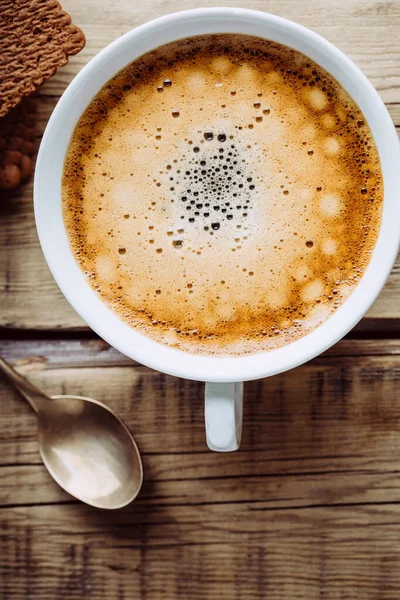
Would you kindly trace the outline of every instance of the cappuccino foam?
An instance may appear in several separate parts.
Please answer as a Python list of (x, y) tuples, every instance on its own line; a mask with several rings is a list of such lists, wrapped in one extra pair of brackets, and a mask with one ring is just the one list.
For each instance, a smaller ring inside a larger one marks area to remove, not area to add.
[(360, 280), (370, 259), (379, 232), (383, 195), (383, 184), (377, 148), (361, 111), (338, 83), (313, 61), (290, 48), (251, 36), (220, 34), (185, 39), (162, 47), (133, 62), (103, 87), (78, 122), (68, 150), (62, 182), (64, 217), (73, 253), (96, 293), (123, 320), (152, 339), (193, 353), (241, 355), (278, 348), (303, 336), (324, 322), (346, 299)]

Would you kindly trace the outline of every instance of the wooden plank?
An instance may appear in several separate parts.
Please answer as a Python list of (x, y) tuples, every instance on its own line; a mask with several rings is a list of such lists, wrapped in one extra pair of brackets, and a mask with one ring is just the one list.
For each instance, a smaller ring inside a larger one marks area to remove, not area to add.
[[(400, 340), (347, 339), (311, 363), (280, 376), (246, 384), (244, 437), (241, 452), (221, 456), (205, 450), (201, 384), (168, 377), (131, 362), (97, 338), (41, 339), (19, 332), (18, 341), (0, 340), (0, 352), (46, 392), (93, 395), (115, 407), (136, 435), (144, 457), (145, 483), (138, 502), (114, 514), (95, 510), (76, 502), (56, 486), (40, 463), (35, 436), (36, 420), (30, 408), (0, 378), (0, 600), (46, 600), (50, 598), (101, 600), (207, 600), (218, 597), (223, 600), (399, 600), (400, 590), (400, 471), (398, 467), (400, 402)], [(272, 11), (303, 23), (329, 38), (355, 60), (371, 79), (386, 102), (396, 125), (400, 125), (399, 27), (400, 5), (397, 0), (342, 0), (303, 2), (288, 0), (250, 0), (250, 7)], [(58, 291), (47, 270), (35, 235), (30, 185), (12, 200), (0, 203), (0, 326), (14, 334), (16, 328), (63, 330), (86, 328)], [(63, 5), (86, 33), (88, 43), (83, 53), (74, 58), (43, 88), (39, 106), (39, 137), (60, 93), (83, 64), (109, 41), (140, 23), (175, 10), (205, 5), (202, 0), (163, 0), (153, 3), (64, 0)], [(395, 330), (399, 321), (400, 265), (399, 260), (387, 285), (359, 331), (386, 326)], [(208, 0), (206, 5), (219, 4), (219, 0)], [(242, 0), (231, 0), (238, 7)]]
[[(398, 503), (400, 499), (400, 470), (381, 473), (377, 472), (367, 473), (360, 471), (307, 474), (299, 473), (258, 474), (258, 467), (255, 474), (246, 473), (239, 474), (228, 472), (224, 465), (214, 466), (209, 469), (205, 477), (194, 477), (192, 472), (187, 471), (188, 477), (183, 477), (179, 462), (175, 460), (168, 470), (164, 472), (165, 479), (155, 476), (152, 467), (165, 467), (165, 462), (170, 462), (165, 455), (145, 456), (144, 465), (146, 480), (139, 499), (134, 502), (138, 505), (175, 506), (200, 505), (222, 503), (264, 502), (269, 508), (295, 508), (317, 506), (332, 506), (381, 503)], [(52, 480), (42, 464), (0, 467), (0, 509), (14, 506), (77, 502)], [(199, 456), (193, 453), (192, 464), (199, 460)]]
[[(400, 102), (400, 75), (397, 67), (400, 62), (400, 48), (397, 24), (400, 18), (400, 3), (396, 0), (388, 0), (381, 2), (374, 0), (330, 0), (329, 6), (322, 0), (315, 0), (311, 2), (298, 2), (291, 0), (249, 0), (245, 3), (247, 8), (270, 12), (290, 19), (310, 28), (327, 38), (352, 58), (371, 80), (382, 96), (385, 102)], [(46, 93), (58, 95), (82, 66), (105, 46), (124, 33), (137, 26), (159, 16), (186, 9), (220, 5), (220, 0), (171, 0), (160, 2), (148, 2), (142, 1), (133, 3), (128, 0), (121, 0), (117, 5), (106, 2), (102, 2), (100, 11), (98, 0), (67, 0), (62, 4), (71, 14), (75, 23), (84, 30), (87, 40), (86, 48), (78, 55), (70, 59), (69, 64), (47, 83), (44, 89)], [(230, 7), (244, 7), (243, 0), (230, 0)]]
[[(88, 339), (26, 339), (22, 331), (22, 338), (0, 339), (0, 355), (4, 356), (17, 367), (21, 367), (28, 376), (31, 369), (34, 371), (42, 366), (49, 369), (59, 368), (63, 369), (68, 368), (126, 366), (132, 366), (136, 363), (125, 356), (96, 336)], [(400, 354), (400, 345), (398, 339), (353, 339), (345, 338), (325, 352), (321, 360), (326, 361), (328, 357), (365, 356), (387, 356)]]
[(83, 328), (84, 324), (61, 294), (50, 273), (39, 245), (34, 221), (32, 191), (33, 185), (32, 180), (12, 197), (1, 199), (0, 236), (0, 292), (1, 300), (0, 327), (62, 329)]
[(0, 582), (0, 598), (17, 600), (59, 598), (101, 600), (118, 599), (165, 600), (180, 599), (206, 600), (217, 597), (223, 600), (287, 600), (291, 598), (340, 600), (396, 600), (400, 586), (400, 556), (398, 549), (399, 508), (397, 504), (271, 510), (267, 503), (233, 504), (189, 506), (154, 506), (134, 504), (124, 511), (106, 513), (87, 508), (82, 505), (32, 507), (1, 510), (0, 515), (3, 538), (2, 576)]
[[(343, 356), (328, 353), (301, 367), (274, 377), (247, 383), (245, 389), (244, 431), (242, 453), (258, 452), (258, 461), (297, 461), (297, 468), (291, 462), (291, 469), (307, 473), (304, 461), (315, 461), (315, 471), (326, 469), (318, 466), (319, 459), (334, 458), (335, 469), (359, 470), (365, 460), (370, 461), (369, 469), (376, 469), (381, 460), (388, 470), (395, 471), (400, 450), (400, 436), (397, 431), (400, 414), (400, 341), (391, 341), (391, 354), (374, 356), (351, 353), (348, 349), (354, 342), (350, 340), (343, 343)], [(85, 360), (83, 356), (84, 343), (79, 347), (65, 342), (53, 364), (48, 357), (52, 349), (45, 344), (28, 360), (19, 359), (18, 369), (49, 394), (68, 393), (91, 396), (107, 403), (117, 411), (133, 431), (143, 453), (174, 453), (181, 454), (206, 452), (203, 417), (203, 384), (167, 376), (134, 363), (110, 361), (108, 368), (98, 368), (105, 365), (102, 345), (90, 347)], [(2, 400), (2, 411), (0, 416), (1, 464), (38, 463), (35, 417), (28, 405), (19, 398), (4, 381), (0, 379), (0, 396)], [(243, 459), (239, 452), (230, 459), (235, 466)], [(218, 466), (227, 458), (211, 456)], [(362, 348), (367, 342), (355, 340), (356, 348)], [(62, 366), (62, 354), (67, 358)], [(7, 357), (7, 346), (3, 353)], [(74, 351), (78, 360), (73, 359)]]
[[(144, 455), (145, 481), (139, 500), (125, 509), (111, 513), (95, 510), (73, 501), (50, 478), (39, 463), (35, 440), (35, 417), (28, 406), (0, 380), (1, 413), (0, 418), (1, 459), (0, 478), (0, 599), (15, 600), (58, 598), (98, 600), (139, 598), (143, 600), (205, 600), (216, 597), (226, 600), (288, 600), (292, 598), (335, 600), (397, 600), (400, 587), (399, 529), (400, 525), (399, 417), (400, 341), (345, 340), (317, 360), (284, 375), (247, 384), (243, 450), (223, 456), (204, 451), (201, 384), (180, 381), (128, 362), (99, 340), (1, 342), (0, 352), (17, 365), (19, 370), (49, 392), (90, 393), (109, 402), (124, 418), (136, 435)], [(375, 348), (376, 356), (365, 355)]]

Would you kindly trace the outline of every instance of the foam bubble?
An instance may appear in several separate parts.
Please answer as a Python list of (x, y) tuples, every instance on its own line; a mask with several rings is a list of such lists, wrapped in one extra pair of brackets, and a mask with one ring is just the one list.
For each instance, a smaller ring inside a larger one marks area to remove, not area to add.
[(314, 326), (314, 327), (320, 324), (324, 321), (329, 317), (331, 312), (328, 306), (321, 303), (313, 306), (309, 313), (309, 317), (310, 321)]
[(340, 149), (340, 145), (339, 141), (335, 138), (331, 137), (327, 137), (324, 142), (324, 146), (325, 152), (329, 155), (334, 155), (338, 153)]
[(221, 302), (217, 305), (216, 310), (216, 315), (218, 319), (218, 320), (222, 320), (226, 321), (231, 320), (234, 315), (235, 311), (235, 308), (227, 302)]
[(302, 290), (302, 298), (304, 302), (309, 303), (314, 302), (319, 299), (323, 292), (324, 286), (321, 280), (313, 280), (304, 286)]
[(284, 291), (280, 291), (273, 289), (269, 289), (267, 295), (266, 302), (269, 307), (274, 310), (278, 310), (284, 306), (286, 302), (286, 295)]
[(322, 250), (326, 255), (330, 255), (330, 256), (335, 254), (338, 246), (337, 241), (331, 238), (327, 238), (322, 241)]
[(320, 209), (323, 215), (329, 217), (335, 217), (339, 215), (340, 211), (340, 200), (337, 195), (332, 193), (333, 194), (327, 194), (322, 197), (320, 201)]
[(333, 115), (328, 113), (320, 116), (320, 123), (327, 129), (331, 129), (335, 127), (335, 119)]
[(95, 267), (96, 275), (98, 280), (103, 282), (112, 283), (115, 279), (115, 261), (109, 257), (100, 254), (96, 258), (95, 263)]
[(257, 78), (257, 73), (253, 67), (254, 66), (244, 63), (236, 69), (236, 78), (239, 86), (243, 85), (254, 84)]
[(197, 93), (201, 93), (204, 89), (206, 85), (206, 79), (201, 72), (193, 72), (186, 75), (185, 81), (185, 86), (189, 91)]
[(313, 89), (307, 90), (309, 102), (313, 109), (320, 111), (325, 110), (328, 104), (328, 100), (326, 94), (322, 90), (315, 88), (311, 88)]
[(227, 74), (230, 69), (232, 68), (232, 64), (229, 58), (224, 56), (220, 56), (213, 59), (211, 64), (214, 72), (223, 75)]
[(298, 268), (297, 268), (295, 273), (295, 277), (298, 282), (303, 283), (310, 279), (312, 276), (312, 271), (308, 265), (301, 264)]

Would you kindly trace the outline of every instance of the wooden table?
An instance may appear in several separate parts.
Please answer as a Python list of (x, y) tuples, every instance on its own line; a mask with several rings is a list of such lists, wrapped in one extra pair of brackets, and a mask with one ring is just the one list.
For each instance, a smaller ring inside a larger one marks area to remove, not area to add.
[[(0, 379), (0, 600), (137, 600), (243, 600), (340, 599), (379, 600), (400, 599), (400, 262), (396, 265), (381, 296), (355, 331), (323, 356), (286, 374), (246, 384), (243, 443), (240, 452), (220, 456), (205, 449), (201, 384), (168, 377), (128, 360), (91, 333), (62, 297), (45, 265), (35, 231), (30, 183), (14, 198), (0, 201), (0, 304), (0, 352), (24, 374), (50, 394), (68, 393), (92, 396), (108, 403), (124, 418), (136, 436), (144, 456), (145, 482), (139, 500), (123, 510), (111, 513), (83, 506), (57, 487), (40, 462), (36, 440), (36, 421), (31, 409)], [(293, 19), (325, 36), (355, 60), (381, 94), (396, 124), (400, 125), (400, 0), (249, 0), (246, 5)], [(151, 18), (185, 8), (220, 4), (217, 0), (118, 0), (64, 0), (63, 5), (87, 36), (87, 47), (41, 89), (39, 107), (40, 134), (66, 84), (95, 53), (124, 32)], [(240, 0), (230, 0), (230, 5), (246, 4)]]

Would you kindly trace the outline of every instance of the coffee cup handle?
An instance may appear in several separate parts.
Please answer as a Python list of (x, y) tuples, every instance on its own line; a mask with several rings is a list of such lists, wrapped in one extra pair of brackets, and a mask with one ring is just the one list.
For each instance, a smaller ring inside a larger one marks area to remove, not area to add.
[(242, 428), (243, 398), (243, 383), (206, 383), (205, 392), (205, 420), (207, 444), (211, 450), (219, 452), (228, 452), (237, 450), (240, 444)]

